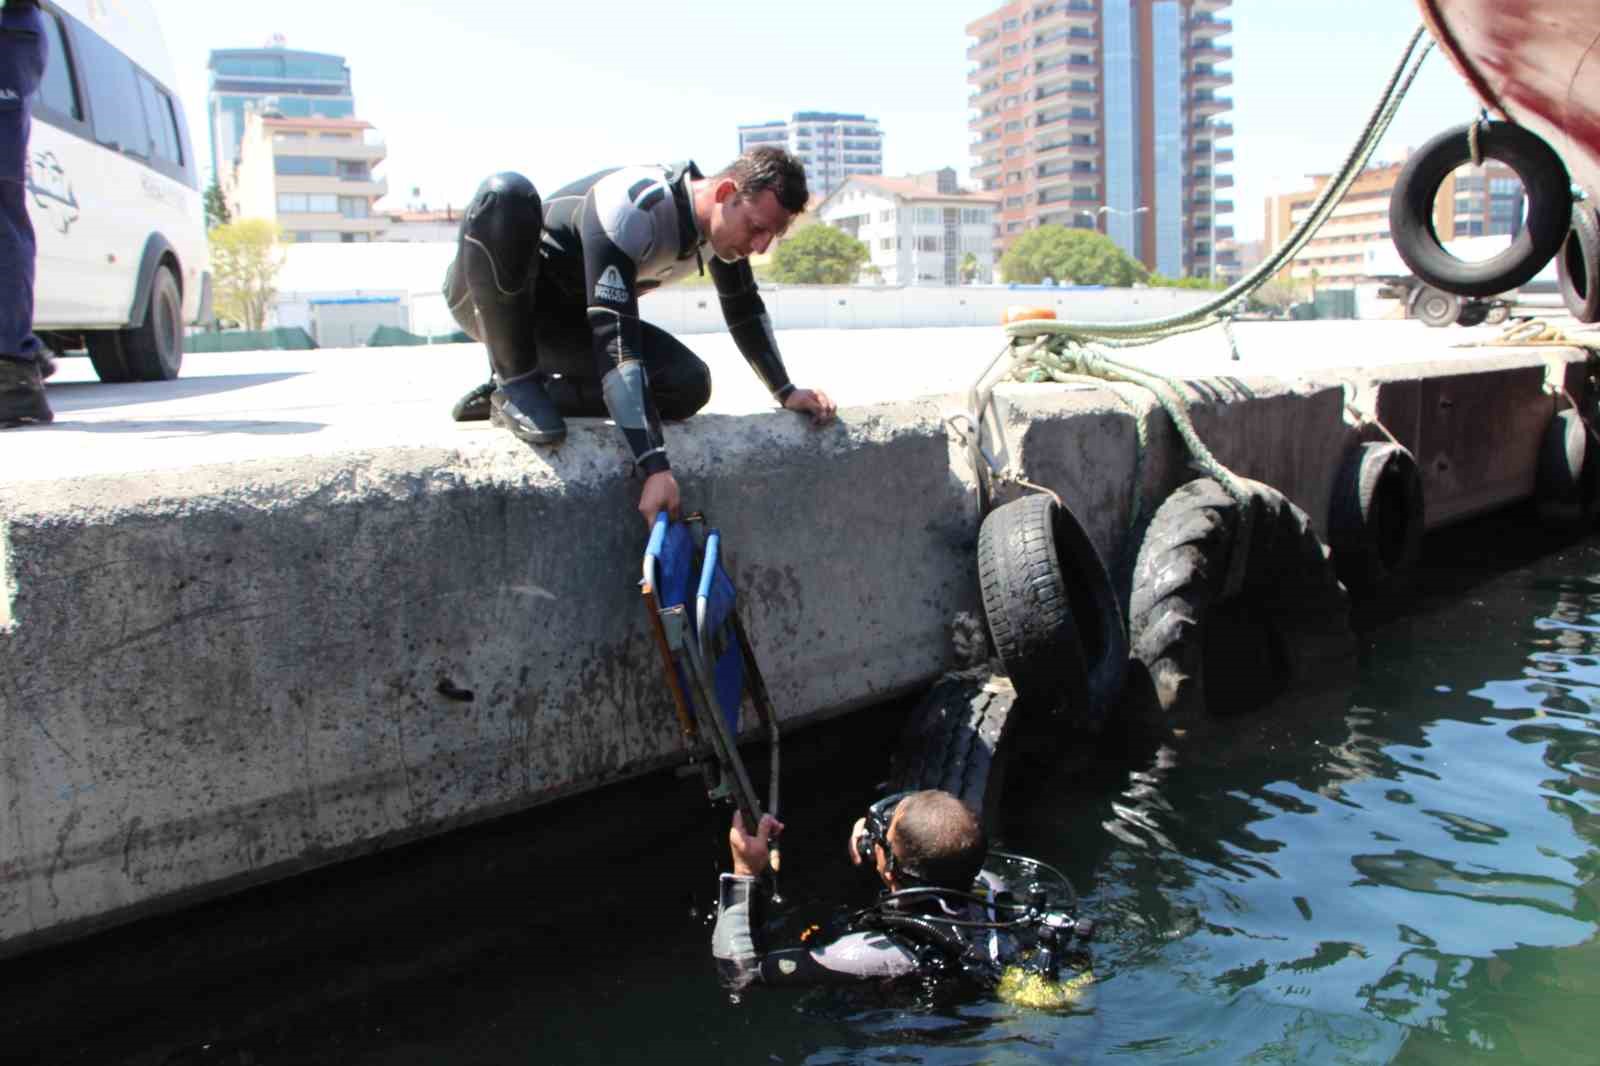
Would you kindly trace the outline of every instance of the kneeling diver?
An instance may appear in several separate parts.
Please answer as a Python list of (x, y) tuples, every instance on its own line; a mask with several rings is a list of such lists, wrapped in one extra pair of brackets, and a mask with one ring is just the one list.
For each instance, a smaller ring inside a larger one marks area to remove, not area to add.
[(733, 873), (721, 875), (713, 948), (723, 985), (732, 993), (754, 985), (812, 985), (910, 976), (958, 975), (990, 989), (1000, 986), (1002, 974), (1020, 963), (1054, 981), (1059, 960), (1057, 949), (1091, 933), (1091, 926), (1048, 908), (1039, 890), (1022, 903), (998, 877), (982, 868), (989, 849), (979, 820), (955, 795), (937, 790), (894, 794), (878, 802), (853, 827), (848, 850), (853, 864), (873, 863), (886, 892), (875, 906), (856, 914), (849, 932), (823, 945), (764, 951), (758, 941), (761, 876), (768, 865), (768, 840), (783, 826), (768, 814), (752, 836), (736, 812), (729, 834)]

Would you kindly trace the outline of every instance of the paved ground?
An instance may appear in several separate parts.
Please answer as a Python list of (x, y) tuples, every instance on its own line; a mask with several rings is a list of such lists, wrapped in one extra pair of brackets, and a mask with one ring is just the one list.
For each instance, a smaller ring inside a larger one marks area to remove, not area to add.
[[(51, 427), (0, 431), (0, 484), (415, 445), (471, 448), (493, 429), (486, 423), (459, 425), (448, 420), (453, 399), (485, 378), (485, 359), (478, 344), (431, 347), (189, 355), (178, 381), (129, 385), (99, 384), (86, 358), (63, 359), (48, 391), (58, 421)], [(1481, 356), (1485, 349), (1461, 346), (1497, 336), (1501, 327), (1431, 329), (1413, 321), (1251, 322), (1235, 326), (1241, 359), (1234, 361), (1221, 330), (1207, 330), (1139, 350), (1138, 358), (1155, 369), (1188, 377), (1215, 375), (1297, 375), (1329, 367), (1363, 366)], [(964, 391), (1005, 341), (997, 328), (789, 331), (779, 337), (795, 382), (826, 389), (844, 407)], [(716, 386), (709, 410), (732, 414), (767, 409), (770, 403), (727, 335), (689, 337), (690, 344), (712, 365)], [(1569, 331), (1577, 327), (1570, 318), (1545, 308), (1537, 312)]]

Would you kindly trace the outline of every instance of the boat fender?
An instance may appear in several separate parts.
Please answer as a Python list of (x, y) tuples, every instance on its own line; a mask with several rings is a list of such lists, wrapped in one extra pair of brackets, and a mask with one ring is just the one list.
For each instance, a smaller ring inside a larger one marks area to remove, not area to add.
[[(1410, 157), (1397, 180), (1390, 201), (1390, 229), (1398, 254), (1419, 278), (1438, 289), (1468, 297), (1489, 297), (1526, 284), (1555, 256), (1568, 232), (1572, 210), (1570, 176), (1558, 154), (1537, 135), (1513, 123), (1489, 121), (1462, 125), (1435, 136)], [(1527, 198), (1525, 225), (1504, 252), (1480, 262), (1465, 262), (1444, 249), (1434, 226), (1434, 202), (1442, 183), (1458, 166), (1473, 160), (1469, 133), (1475, 124), (1480, 155), (1510, 165), (1521, 181)]]
[(1541, 522), (1553, 529), (1567, 531), (1583, 529), (1593, 522), (1600, 505), (1600, 454), (1578, 409), (1570, 407), (1555, 413), (1548, 425), (1541, 443), (1536, 473), (1535, 498)]
[(1364, 442), (1350, 448), (1336, 477), (1329, 515), (1329, 540), (1338, 577), (1353, 596), (1372, 596), (1417, 562), (1424, 528), (1424, 495), (1420, 471), (1412, 452), (1394, 442)]
[(1574, 204), (1570, 229), (1557, 258), (1557, 271), (1559, 290), (1567, 309), (1580, 322), (1590, 324), (1600, 321), (1600, 273), (1600, 216), (1590, 200)]
[(987, 514), (979, 533), (978, 558), (981, 594), (988, 631), (998, 656), (1020, 699), (1045, 709), (1064, 724), (1098, 727), (1120, 700), (1127, 669), (1127, 637), (1122, 613), (1107, 567), (1084, 527), (1066, 505), (1047, 494), (1034, 493), (1010, 502)]
[(1273, 488), (1241, 478), (1247, 490), (1245, 505), (1255, 509), (1239, 591), (1228, 596), (1226, 588), (1232, 553), (1239, 547), (1240, 504), (1214, 479), (1198, 479), (1180, 486), (1158, 507), (1137, 547), (1129, 606), (1131, 661), (1130, 708), (1173, 727), (1186, 727), (1204, 716), (1236, 713), (1261, 706), (1288, 689), (1349, 671), (1354, 653), (1347, 594), (1338, 581), (1327, 549), (1316, 535), (1306, 514)]

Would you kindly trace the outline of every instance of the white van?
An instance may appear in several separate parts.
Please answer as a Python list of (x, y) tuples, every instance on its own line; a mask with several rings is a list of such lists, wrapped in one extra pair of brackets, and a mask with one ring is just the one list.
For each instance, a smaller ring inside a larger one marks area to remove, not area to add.
[(33, 102), (33, 124), (29, 148), (28, 203), (38, 244), (34, 331), (57, 352), (86, 348), (99, 377), (106, 382), (164, 380), (178, 377), (186, 323), (210, 320), (211, 297), (205, 217), (197, 163), (175, 86), (175, 74), (150, 0), (40, 0), (49, 53), (46, 72)]

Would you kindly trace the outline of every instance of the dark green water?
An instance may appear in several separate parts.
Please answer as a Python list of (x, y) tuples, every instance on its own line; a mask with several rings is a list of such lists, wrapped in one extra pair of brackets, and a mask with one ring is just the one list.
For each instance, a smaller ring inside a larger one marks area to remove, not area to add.
[[(235, 1064), (819, 1063), (1592, 1063), (1600, 1059), (1600, 964), (1595, 886), (1600, 744), (1600, 541), (1528, 546), (1523, 516), (1508, 513), (1431, 540), (1418, 586), (1402, 608), (1362, 620), (1362, 665), (1349, 684), (1234, 722), (1177, 751), (1108, 745), (1068, 771), (1020, 782), (1007, 818), (1006, 843), (1058, 864), (1073, 877), (1100, 923), (1093, 990), (1072, 1013), (1041, 1013), (983, 1001), (930, 1005), (864, 993), (754, 994), (734, 1008), (717, 989), (707, 945), (716, 863), (725, 861), (725, 822), (689, 785), (666, 774), (0, 965), (0, 1060), (22, 1063)], [(869, 798), (904, 708), (886, 707), (792, 736), (786, 748), (786, 889), (798, 922), (868, 894), (844, 859), (844, 830)]]

